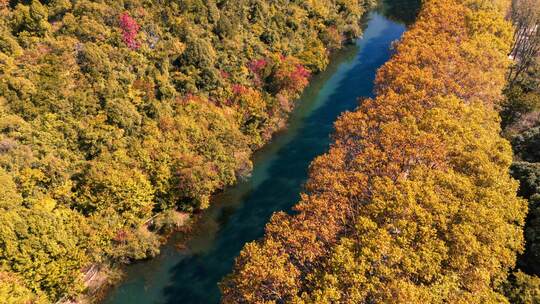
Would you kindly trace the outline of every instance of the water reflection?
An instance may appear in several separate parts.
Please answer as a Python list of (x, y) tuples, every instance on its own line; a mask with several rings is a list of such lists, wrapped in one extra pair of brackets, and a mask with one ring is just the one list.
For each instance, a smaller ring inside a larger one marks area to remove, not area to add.
[(419, 12), (422, 0), (394, 0), (390, 1), (385, 1), (381, 2), (377, 9), (378, 12), (383, 15), (387, 18), (393, 21), (398, 23), (402, 23), (408, 26), (414, 23)]

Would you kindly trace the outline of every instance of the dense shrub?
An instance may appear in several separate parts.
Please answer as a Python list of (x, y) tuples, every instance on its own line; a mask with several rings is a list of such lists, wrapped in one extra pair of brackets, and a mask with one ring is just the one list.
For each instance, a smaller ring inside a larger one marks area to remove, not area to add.
[(540, 146), (540, 127), (536, 127), (527, 130), (513, 138), (512, 143), (515, 152), (517, 157), (523, 161), (532, 162), (540, 162), (540, 149), (538, 149)]
[(540, 163), (516, 162), (512, 164), (511, 171), (512, 176), (520, 181), (520, 189), (519, 193), (522, 197), (526, 198), (530, 198), (535, 194), (540, 194)]

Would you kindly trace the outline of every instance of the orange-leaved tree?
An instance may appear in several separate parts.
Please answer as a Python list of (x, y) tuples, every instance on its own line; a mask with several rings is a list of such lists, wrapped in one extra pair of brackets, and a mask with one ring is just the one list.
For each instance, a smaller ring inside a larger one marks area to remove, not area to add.
[(275, 214), (268, 225), (263, 239), (247, 245), (236, 260), (234, 272), (221, 283), (224, 303), (499, 303), (508, 301), (498, 291), (523, 244), (522, 227), (526, 210), (525, 202), (516, 196), (517, 184), (507, 173), (512, 160), (510, 145), (500, 135), (497, 107), (505, 80), (512, 29), (503, 17), (508, 3), (471, 0), (430, 0), (425, 2), (415, 25), (406, 33), (396, 49), (396, 55), (379, 71), (376, 82), (377, 98), (364, 101), (357, 111), (344, 114), (335, 124), (334, 142), (329, 152), (317, 158), (311, 165), (309, 181), (293, 216), (282, 213)]

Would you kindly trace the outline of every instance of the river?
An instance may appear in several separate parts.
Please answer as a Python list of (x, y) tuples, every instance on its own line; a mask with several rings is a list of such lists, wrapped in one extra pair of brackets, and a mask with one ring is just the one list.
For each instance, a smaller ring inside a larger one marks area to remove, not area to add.
[(179, 250), (175, 245), (178, 239), (173, 236), (156, 258), (127, 267), (125, 280), (111, 291), (104, 303), (109, 304), (190, 304), (218, 303), (221, 298), (217, 283), (231, 271), (234, 259), (246, 243), (260, 238), (263, 234), (265, 225), (273, 213), (280, 210), (290, 212), (293, 205), (298, 202), (300, 193), (306, 179), (310, 162), (328, 149), (333, 123), (342, 112), (355, 110), (359, 97), (372, 97), (373, 82), (377, 69), (388, 60), (391, 54), (391, 43), (400, 38), (406, 28), (398, 17), (391, 18), (388, 12), (394, 11), (402, 15), (415, 4), (406, 3), (404, 8), (388, 7), (369, 14), (365, 22), (364, 35), (353, 44), (334, 54), (327, 70), (315, 76), (301, 98), (289, 121), (288, 128), (275, 136), (271, 143), (254, 155), (254, 170), (251, 178), (215, 196), (210, 207), (194, 227), (194, 232), (187, 244), (187, 249)]

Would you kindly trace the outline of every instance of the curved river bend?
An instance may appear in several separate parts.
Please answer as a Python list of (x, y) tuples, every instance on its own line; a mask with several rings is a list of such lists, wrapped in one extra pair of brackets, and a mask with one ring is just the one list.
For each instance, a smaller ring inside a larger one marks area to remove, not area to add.
[(189, 304), (219, 303), (220, 294), (217, 284), (225, 275), (231, 272), (234, 259), (246, 243), (260, 238), (263, 234), (265, 225), (273, 212), (281, 210), (290, 211), (292, 206), (298, 202), (303, 183), (306, 181), (309, 163), (317, 156), (325, 152), (329, 145), (329, 137), (333, 129), (333, 123), (342, 112), (356, 109), (358, 96), (372, 97), (373, 82), (377, 69), (388, 60), (391, 54), (391, 43), (400, 38), (405, 29), (404, 25), (390, 20), (380, 14), (372, 12), (368, 17), (363, 37), (351, 46), (347, 47), (334, 55), (327, 70), (313, 78), (291, 116), (287, 130), (279, 134), (262, 150), (254, 155), (254, 170), (251, 178), (215, 196), (212, 204), (195, 226), (194, 234), (187, 243), (187, 250), (176, 250), (174, 237), (163, 247), (160, 255), (151, 260), (128, 267), (125, 281), (113, 290), (105, 301), (106, 304)]

